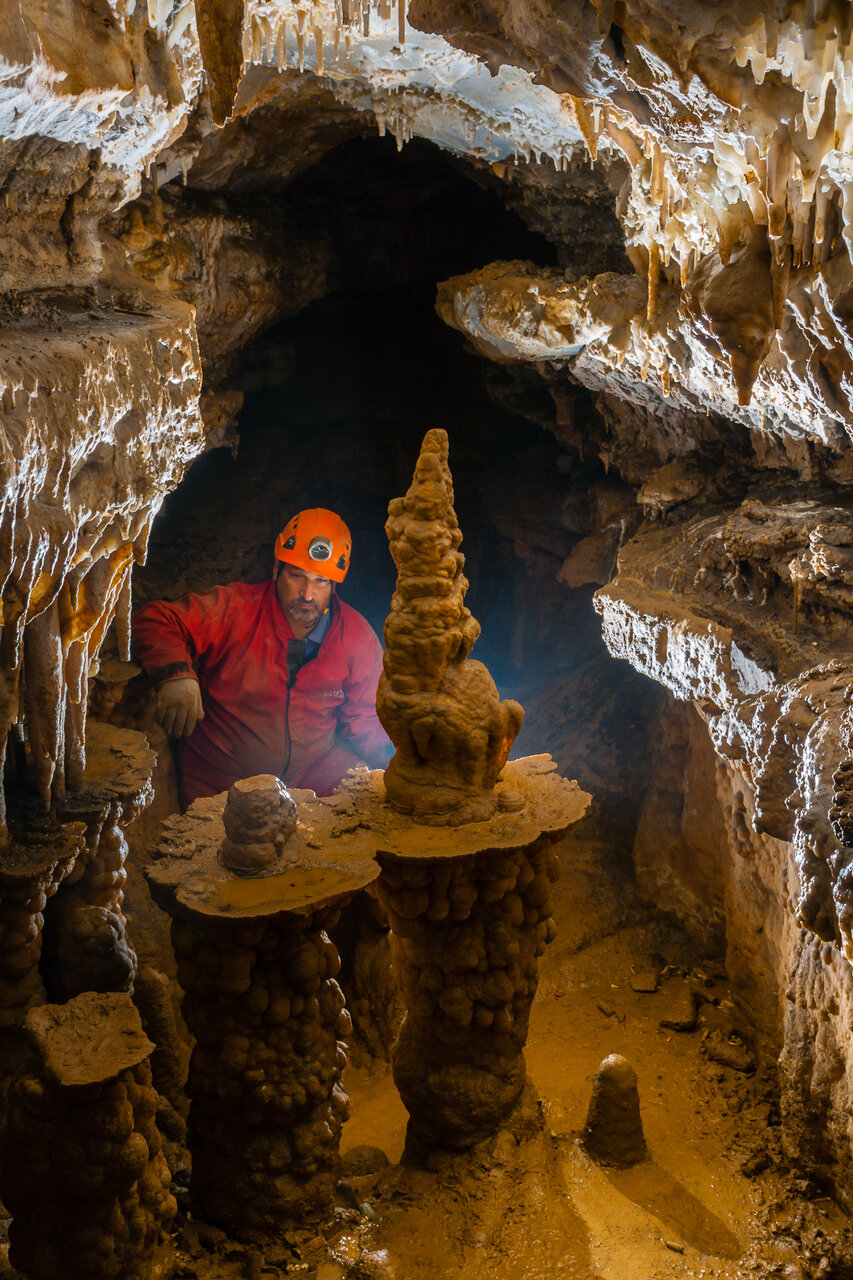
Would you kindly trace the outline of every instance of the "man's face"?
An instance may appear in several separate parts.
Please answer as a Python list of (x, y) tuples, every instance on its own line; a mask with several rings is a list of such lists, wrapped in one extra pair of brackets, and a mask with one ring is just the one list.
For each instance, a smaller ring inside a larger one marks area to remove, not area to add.
[(302, 638), (310, 632), (330, 605), (332, 584), (330, 580), (282, 562), (276, 582), (277, 597), (296, 634)]

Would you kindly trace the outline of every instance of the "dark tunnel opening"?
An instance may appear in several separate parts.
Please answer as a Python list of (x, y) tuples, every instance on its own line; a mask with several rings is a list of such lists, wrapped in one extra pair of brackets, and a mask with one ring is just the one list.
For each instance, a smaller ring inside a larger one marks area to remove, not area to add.
[[(136, 578), (138, 602), (236, 580), (261, 581), (271, 572), (273, 538), (297, 509), (326, 506), (342, 514), (354, 534), (353, 563), (341, 596), (363, 613), (380, 636), (397, 578), (384, 530), (388, 500), (407, 491), (423, 435), (432, 427), (446, 428), (469, 587), (466, 602), (483, 629), (472, 656), (487, 664), (504, 696), (518, 696), (529, 712), (517, 753), (551, 750), (562, 767), (594, 789), (620, 838), (628, 842), (643, 786), (643, 747), (661, 697), (657, 689), (606, 652), (591, 601), (594, 581), (572, 588), (557, 581), (560, 567), (592, 525), (589, 482), (601, 483), (605, 472), (597, 457), (583, 459), (547, 429), (555, 410), (545, 381), (532, 371), (497, 366), (475, 354), (434, 313), (436, 282), (494, 259), (527, 256), (553, 262), (554, 249), (487, 190), (471, 181), (464, 165), (423, 143), (398, 154), (384, 140), (347, 142), (285, 193), (286, 213), (336, 239), (338, 256), (350, 264), (339, 288), (269, 328), (238, 356), (224, 386), (244, 392), (236, 456), (221, 448), (198, 459), (155, 523), (148, 565)], [(579, 413), (589, 411), (582, 392)]]

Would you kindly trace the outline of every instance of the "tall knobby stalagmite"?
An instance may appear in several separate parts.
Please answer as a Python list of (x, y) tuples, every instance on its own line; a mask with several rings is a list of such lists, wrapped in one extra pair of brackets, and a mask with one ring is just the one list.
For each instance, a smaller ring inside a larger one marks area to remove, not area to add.
[(388, 916), (394, 968), (405, 998), (406, 1014), (392, 1054), (394, 1078), (410, 1117), (406, 1157), (416, 1159), (433, 1147), (464, 1148), (492, 1134), (512, 1114), (527, 1081), (524, 1055), (530, 1009), (538, 981), (538, 959), (554, 936), (550, 888), (561, 868), (553, 847), (584, 814), (590, 798), (574, 783), (558, 776), (550, 756), (536, 756), (506, 764), (510, 748), (521, 726), (524, 711), (516, 702), (501, 702), (486, 667), (467, 658), (480, 629), (463, 602), (466, 589), (445, 431), (432, 429), (425, 437), (409, 492), (391, 503), (386, 528), (400, 576), (385, 629), (386, 652), (376, 709), (397, 750), (383, 778), (387, 803), (381, 802), (378, 775), (350, 776), (339, 790), (350, 795), (361, 827), (372, 834), (382, 875), (371, 888)]
[(484, 665), (468, 657), (481, 629), (463, 602), (468, 583), (463, 574), (464, 558), (459, 549), (462, 538), (455, 511), (446, 432), (435, 428), (426, 434), (408, 494), (391, 502), (386, 529), (399, 576), (385, 630), (386, 653), (377, 698), (377, 714), (397, 750), (385, 773), (386, 796), (393, 806), (422, 822), (452, 825), (489, 819), (497, 809), (494, 787), (522, 724), (523, 710), (516, 701), (501, 702), (491, 676)]

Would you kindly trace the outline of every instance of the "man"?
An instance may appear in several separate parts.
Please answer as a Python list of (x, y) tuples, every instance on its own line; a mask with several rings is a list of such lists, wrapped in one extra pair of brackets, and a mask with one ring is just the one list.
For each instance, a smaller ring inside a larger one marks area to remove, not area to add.
[(190, 594), (173, 602), (155, 601), (134, 615), (134, 653), (158, 687), (158, 714), (165, 731), (176, 738), (181, 803), (185, 807), (198, 796), (218, 794), (242, 777), (273, 772), (293, 787), (307, 787), (321, 795), (330, 794), (348, 768), (363, 759), (375, 767), (385, 763), (391, 748), (375, 714), (375, 699), (383, 654), (376, 635), (363, 616), (337, 598), (335, 587), (345, 579), (350, 560), (351, 532), (337, 514), (316, 508), (295, 515), (276, 539), (274, 577), (261, 584), (232, 583), (200, 595)]

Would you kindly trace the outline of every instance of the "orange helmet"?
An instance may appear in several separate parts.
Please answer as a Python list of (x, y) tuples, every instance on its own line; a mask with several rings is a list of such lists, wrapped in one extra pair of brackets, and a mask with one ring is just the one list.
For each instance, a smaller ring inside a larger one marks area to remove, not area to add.
[(275, 545), (275, 557), (280, 561), (338, 583), (342, 583), (348, 571), (351, 548), (351, 536), (348, 527), (338, 515), (326, 509), (318, 508), (303, 511), (294, 516), (278, 536)]

